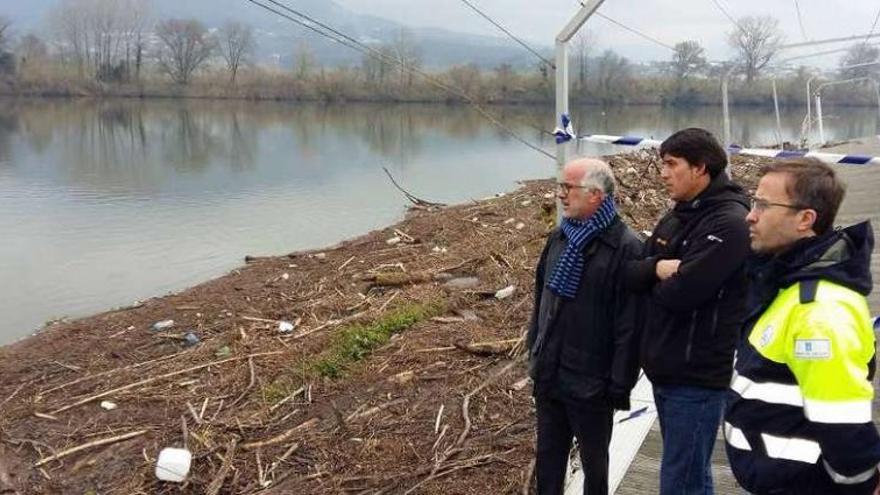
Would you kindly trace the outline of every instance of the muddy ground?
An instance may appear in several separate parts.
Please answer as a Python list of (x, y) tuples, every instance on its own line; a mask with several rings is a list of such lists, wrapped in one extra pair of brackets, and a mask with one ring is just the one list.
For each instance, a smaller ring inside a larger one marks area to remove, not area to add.
[[(527, 492), (534, 439), (533, 408), (520, 341), (532, 310), (532, 280), (535, 263), (554, 219), (551, 181), (534, 181), (500, 197), (444, 208), (411, 210), (401, 223), (327, 249), (252, 260), (229, 274), (180, 293), (149, 300), (140, 305), (50, 326), (31, 338), (0, 349), (0, 493), (349, 493), (497, 494)], [(668, 207), (655, 154), (644, 150), (610, 159), (619, 183), (618, 199), (623, 218), (638, 231), (648, 229)], [(184, 485), (160, 482), (153, 472), (161, 448), (185, 446), (193, 453), (192, 470)], [(731, 171), (745, 183), (753, 185), (760, 159), (736, 157)], [(174, 319), (173, 327), (154, 331), (155, 322)], [(499, 299), (497, 291), (513, 286), (513, 294)], [(190, 331), (200, 340), (192, 346), (184, 338)], [(293, 332), (280, 332), (282, 322), (294, 324)]]

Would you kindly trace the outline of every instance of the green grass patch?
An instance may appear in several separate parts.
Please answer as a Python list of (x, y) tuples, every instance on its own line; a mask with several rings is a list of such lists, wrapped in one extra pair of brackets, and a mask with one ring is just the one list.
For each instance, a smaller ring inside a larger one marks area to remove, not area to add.
[(443, 313), (445, 309), (444, 303), (434, 303), (430, 304), (413, 304), (397, 307), (377, 320), (369, 324), (358, 324), (340, 328), (330, 345), (329, 349), (320, 355), (314, 365), (314, 371), (321, 376), (331, 378), (337, 378), (343, 375), (350, 365), (363, 359), (370, 355), (372, 351), (388, 342), (393, 335), (407, 329), (424, 320)]

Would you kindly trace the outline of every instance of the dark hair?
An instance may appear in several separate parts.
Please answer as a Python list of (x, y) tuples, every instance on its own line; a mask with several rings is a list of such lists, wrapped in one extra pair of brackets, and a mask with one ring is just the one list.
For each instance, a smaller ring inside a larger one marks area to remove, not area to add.
[(786, 191), (796, 206), (815, 210), (817, 215), (813, 228), (818, 235), (822, 235), (832, 228), (840, 205), (845, 195), (846, 188), (832, 167), (814, 158), (794, 158), (774, 162), (761, 168), (761, 176), (772, 173), (787, 174)]
[(697, 167), (704, 164), (711, 178), (715, 178), (726, 168), (728, 161), (725, 151), (714, 135), (704, 129), (698, 128), (686, 128), (675, 133), (662, 142), (659, 152), (661, 157), (669, 155), (686, 160), (691, 167)]

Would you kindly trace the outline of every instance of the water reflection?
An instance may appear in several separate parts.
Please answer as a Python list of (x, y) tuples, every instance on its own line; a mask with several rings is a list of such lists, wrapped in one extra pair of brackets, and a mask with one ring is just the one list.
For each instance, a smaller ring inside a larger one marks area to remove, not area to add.
[[(270, 254), (325, 245), (387, 225), (401, 216), (406, 202), (388, 182), (380, 168), (386, 165), (415, 195), (451, 204), (513, 188), (515, 180), (551, 176), (555, 163), (525, 147), (467, 107), (439, 105), (328, 105), (269, 102), (182, 100), (0, 100), (0, 233), (0, 280), (19, 281), (0, 288), (0, 342), (20, 337), (50, 318), (65, 315), (81, 315), (189, 286), (237, 266), (244, 254)], [(673, 110), (656, 107), (583, 107), (573, 109), (579, 133), (624, 134), (661, 138), (677, 129), (697, 125), (720, 131), (719, 109), (701, 108)], [(490, 107), (506, 125), (528, 140), (553, 152), (554, 140), (543, 131), (553, 128), (552, 109), (540, 106)], [(734, 109), (734, 139), (741, 143), (775, 143), (773, 114), (761, 109)], [(876, 133), (877, 119), (874, 109), (831, 109), (828, 114), (842, 116), (826, 127), (831, 140)], [(783, 115), (784, 133), (789, 141), (800, 133), (801, 109), (787, 109)], [(609, 147), (582, 145), (584, 153), (612, 152)]]

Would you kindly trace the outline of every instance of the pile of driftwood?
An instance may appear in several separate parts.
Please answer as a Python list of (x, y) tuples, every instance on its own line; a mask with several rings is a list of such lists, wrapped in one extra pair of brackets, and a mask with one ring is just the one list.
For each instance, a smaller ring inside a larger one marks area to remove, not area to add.
[[(554, 219), (552, 181), (536, 181), (508, 194), (447, 208), (423, 200), (401, 223), (327, 249), (274, 257), (248, 257), (246, 265), (220, 278), (179, 293), (88, 318), (52, 325), (36, 336), (0, 351), (0, 490), (29, 493), (528, 493), (533, 469), (533, 410), (523, 357), (523, 334), (531, 312), (533, 268)], [(667, 206), (654, 154), (639, 152), (610, 160), (620, 183), (618, 198), (624, 218), (638, 230), (649, 229)], [(191, 471), (183, 485), (160, 482), (154, 474), (157, 455), (165, 447), (187, 448), (193, 455)], [(756, 163), (736, 160), (733, 172), (753, 185)]]

